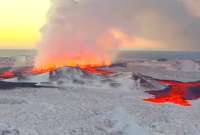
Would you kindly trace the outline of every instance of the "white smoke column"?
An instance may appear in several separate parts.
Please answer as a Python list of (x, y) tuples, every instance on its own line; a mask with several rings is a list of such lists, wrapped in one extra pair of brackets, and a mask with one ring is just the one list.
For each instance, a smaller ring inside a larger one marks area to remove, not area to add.
[(131, 19), (133, 15), (132, 8), (132, 0), (71, 0), (52, 0), (52, 7), (48, 15), (49, 21), (42, 30), (43, 37), (41, 42), (38, 48), (38, 55), (36, 61), (36, 66), (40, 67), (55, 66), (59, 67), (60, 66), (68, 65), (72, 66), (81, 65), (105, 65), (110, 64), (112, 59), (121, 43), (113, 36), (111, 32), (114, 27), (124, 32), (131, 31), (134, 25)]

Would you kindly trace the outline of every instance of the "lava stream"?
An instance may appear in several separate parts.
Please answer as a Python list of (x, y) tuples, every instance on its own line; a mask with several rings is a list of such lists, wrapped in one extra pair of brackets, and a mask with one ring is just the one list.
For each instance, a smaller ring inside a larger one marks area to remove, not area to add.
[(169, 103), (171, 103), (182, 106), (191, 106), (191, 102), (190, 104), (188, 100), (194, 100), (200, 98), (200, 81), (194, 82), (183, 82), (168, 80), (161, 80), (155, 79), (162, 85), (166, 86), (168, 87), (162, 90), (154, 91), (145, 91), (148, 93), (154, 96), (153, 98), (144, 99), (144, 101), (149, 102), (160, 104)]

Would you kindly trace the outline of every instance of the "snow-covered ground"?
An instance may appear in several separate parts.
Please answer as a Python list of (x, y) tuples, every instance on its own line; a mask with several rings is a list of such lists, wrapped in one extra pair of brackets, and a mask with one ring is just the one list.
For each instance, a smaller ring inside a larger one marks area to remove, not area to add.
[[(199, 115), (200, 111), (200, 100), (192, 101), (192, 107), (182, 107), (172, 104), (157, 105), (144, 102), (143, 99), (151, 96), (144, 92), (147, 88), (140, 86), (132, 77), (133, 73), (140, 73), (163, 79), (173, 79), (185, 81), (196, 80), (200, 80), (200, 71), (198, 62), (185, 60), (186, 61), (180, 61), (176, 60), (172, 61), (149, 61), (145, 60), (141, 61), (138, 60), (127, 63), (128, 67), (112, 67), (111, 70), (117, 71), (117, 74), (108, 77), (104, 77), (86, 74), (77, 69), (64, 68), (59, 71), (57, 76), (52, 79), (48, 80), (47, 74), (27, 78), (28, 82), (44, 82), (38, 85), (49, 85), (56, 86), (56, 88), (17, 88), (9, 90), (0, 90), (0, 135), (199, 135), (200, 131), (200, 119)], [(6, 80), (7, 81), (19, 81), (15, 78)], [(181, 69), (183, 64), (185, 68)]]

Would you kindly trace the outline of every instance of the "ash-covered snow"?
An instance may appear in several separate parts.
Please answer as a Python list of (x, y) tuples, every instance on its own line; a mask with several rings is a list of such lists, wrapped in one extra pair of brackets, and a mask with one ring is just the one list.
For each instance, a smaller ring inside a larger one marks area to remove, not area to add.
[(33, 75), (23, 76), (17, 77), (6, 79), (4, 79), (4, 81), (9, 82), (29, 82), (36, 83), (45, 82), (49, 82), (49, 73), (41, 73), (43, 74)]
[[(67, 67), (61, 68), (56, 71), (51, 73), (32, 76), (20, 81), (21, 82), (29, 81), (38, 83), (38, 85), (52, 85), (57, 87), (55, 88), (18, 88), (11, 90), (0, 90), (0, 135), (85, 135), (199, 135), (200, 131), (200, 119), (199, 115), (200, 111), (200, 100), (192, 101), (193, 106), (184, 108), (171, 104), (157, 105), (144, 102), (143, 99), (151, 96), (143, 91), (152, 89), (154, 87), (160, 87), (150, 79), (147, 82), (137, 79), (137, 75), (143, 74), (162, 79), (173, 79), (187, 81), (194, 80), (200, 80), (200, 71), (192, 68), (193, 66), (187, 68), (187, 70), (179, 70), (180, 65), (181, 62), (177, 60), (163, 62), (143, 60), (144, 61), (133, 61), (128, 63), (128, 67), (110, 67), (117, 72), (115, 74), (107, 76), (99, 76), (89, 74), (77, 68), (71, 68)], [(18, 79), (14, 80), (10, 79), (4, 81), (19, 81)], [(187, 66), (187, 63), (192, 64), (189, 62), (184, 62)], [(193, 62), (198, 64), (198, 62), (193, 61)]]

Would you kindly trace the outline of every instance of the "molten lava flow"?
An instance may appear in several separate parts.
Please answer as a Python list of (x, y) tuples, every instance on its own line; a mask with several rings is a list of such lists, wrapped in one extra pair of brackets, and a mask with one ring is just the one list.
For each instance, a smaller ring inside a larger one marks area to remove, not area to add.
[[(97, 66), (93, 66), (89, 65), (85, 66), (87, 65), (84, 65), (80, 66), (68, 66), (66, 67), (76, 68), (78, 67), (79, 69), (86, 72), (90, 74), (99, 75), (110, 75), (114, 73), (114, 72), (102, 69), (100, 68), (102, 67)], [(36, 68), (33, 68), (31, 72), (33, 74), (39, 74), (53, 71), (57, 69), (56, 67), (50, 67), (40, 69)]]
[(81, 70), (86, 71), (88, 73), (98, 75), (110, 75), (114, 73), (114, 72), (106, 70), (100, 69), (97, 67), (88, 67), (84, 68), (81, 68)]
[(15, 77), (15, 73), (11, 71), (5, 71), (7, 72), (2, 72), (4, 73), (0, 74), (0, 78), (2, 79), (6, 79)]
[[(50, 73), (48, 72), (54, 71), (58, 68), (55, 67), (48, 67), (44, 68), (29, 68), (16, 71), (6, 71), (0, 74), (0, 79), (7, 79), (21, 76), (25, 76), (36, 75), (46, 73)], [(109, 75), (114, 73), (114, 72), (102, 69), (100, 68), (102, 67), (93, 67), (89, 65), (87, 66), (77, 67), (81, 70), (86, 72), (90, 74), (99, 75)], [(74, 66), (70, 68), (75, 68)]]
[(154, 95), (154, 98), (152, 98), (144, 99), (144, 101), (156, 103), (162, 104), (165, 103), (173, 103), (182, 106), (191, 106), (191, 102), (190, 104), (187, 100), (192, 100), (200, 98), (200, 81), (196, 82), (182, 82), (166, 80), (157, 80), (161, 85), (164, 85), (168, 87), (163, 90), (155, 91), (147, 91), (147, 93)]
[(29, 73), (35, 75), (39, 74), (46, 73), (56, 70), (56, 68), (54, 67), (46, 67), (48, 68), (44, 68), (38, 69), (40, 68), (34, 68), (28, 71)]
[[(67, 66), (65, 67), (78, 67), (82, 70), (92, 74), (101, 75), (105, 75), (112, 74), (110, 73), (112, 72), (104, 70), (98, 68), (100, 67), (104, 67), (109, 66), (112, 64), (111, 56), (107, 54), (107, 51), (103, 52), (102, 52), (97, 51), (96, 53), (95, 50), (99, 50), (98, 47), (93, 50), (91, 50), (87, 48), (82, 48), (81, 47), (82, 51), (77, 51), (75, 48), (74, 52), (70, 52), (62, 50), (60, 55), (55, 56), (51, 56), (45, 57), (47, 56), (41, 56), (36, 60), (36, 64), (34, 70), (33, 68), (33, 73), (39, 74), (37, 73), (39, 73), (51, 71), (60, 68)], [(103, 42), (108, 42), (110, 41), (106, 40), (103, 41), (99, 39), (97, 44), (99, 44)]]
[(21, 70), (6, 71), (2, 73), (0, 73), (0, 79), (6, 79), (13, 78), (26, 75), (27, 76), (31, 75), (35, 75), (49, 72), (54, 70), (57, 68), (50, 67), (52, 68), (48, 68), (42, 69), (33, 68), (29, 69), (31, 68), (19, 69)]

